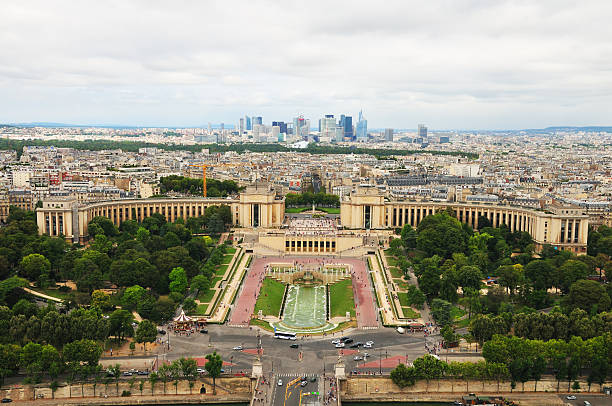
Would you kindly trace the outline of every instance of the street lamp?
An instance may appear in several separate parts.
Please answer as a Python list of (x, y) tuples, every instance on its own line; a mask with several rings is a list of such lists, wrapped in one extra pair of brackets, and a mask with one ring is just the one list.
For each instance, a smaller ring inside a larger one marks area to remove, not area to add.
[(379, 349), (379, 374), (382, 375), (382, 351), (383, 350)]
[(233, 356), (234, 355), (230, 356), (230, 373), (232, 373), (233, 369), (232, 371), (233, 361)]

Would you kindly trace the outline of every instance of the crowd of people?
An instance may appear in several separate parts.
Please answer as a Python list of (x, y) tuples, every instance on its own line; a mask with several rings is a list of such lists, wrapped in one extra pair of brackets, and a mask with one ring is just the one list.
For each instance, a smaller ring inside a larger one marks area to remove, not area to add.
[(300, 218), (290, 219), (287, 235), (304, 235), (308, 236), (327, 235), (334, 235), (337, 231), (336, 223), (334, 220), (325, 218), (314, 219)]

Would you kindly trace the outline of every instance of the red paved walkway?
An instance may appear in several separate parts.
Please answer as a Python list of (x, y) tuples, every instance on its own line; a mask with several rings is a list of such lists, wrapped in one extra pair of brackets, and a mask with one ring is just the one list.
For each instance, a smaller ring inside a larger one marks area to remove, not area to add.
[(244, 282), (241, 294), (236, 303), (229, 322), (230, 325), (239, 326), (246, 326), (248, 325), (255, 306), (256, 301), (265, 273), (265, 266), (269, 261), (266, 259), (255, 259), (252, 263)]
[(378, 360), (368, 362), (361, 364), (356, 367), (361, 368), (380, 368), (378, 367), (387, 368), (392, 368), (396, 367), (400, 363), (407, 363), (407, 357), (403, 356), (392, 356), (394, 357), (385, 358), (380, 361)]
[(305, 257), (268, 257), (254, 260), (244, 282), (243, 290), (235, 305), (229, 324), (236, 326), (247, 326), (251, 318), (262, 281), (265, 276), (265, 266), (271, 263), (283, 263), (292, 264), (296, 262), (302, 264), (347, 264), (352, 265), (353, 273), (352, 281), (358, 328), (374, 328), (378, 327), (375, 304), (369, 276), (364, 261), (353, 259), (313, 258)]

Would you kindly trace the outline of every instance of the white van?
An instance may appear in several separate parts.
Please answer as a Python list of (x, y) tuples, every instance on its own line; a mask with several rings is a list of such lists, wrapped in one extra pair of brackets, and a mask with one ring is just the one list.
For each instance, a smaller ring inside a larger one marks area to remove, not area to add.
[(397, 327), (397, 332), (400, 334), (404, 334), (405, 330), (403, 327)]

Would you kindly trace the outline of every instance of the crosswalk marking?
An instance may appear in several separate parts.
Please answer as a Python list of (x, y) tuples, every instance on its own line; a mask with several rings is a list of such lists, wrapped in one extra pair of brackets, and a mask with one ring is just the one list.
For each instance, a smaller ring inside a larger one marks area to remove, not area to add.
[(304, 373), (300, 374), (292, 373), (277, 373), (273, 375), (278, 378), (296, 378), (305, 376), (309, 378), (312, 377), (318, 377), (321, 375), (317, 373)]

